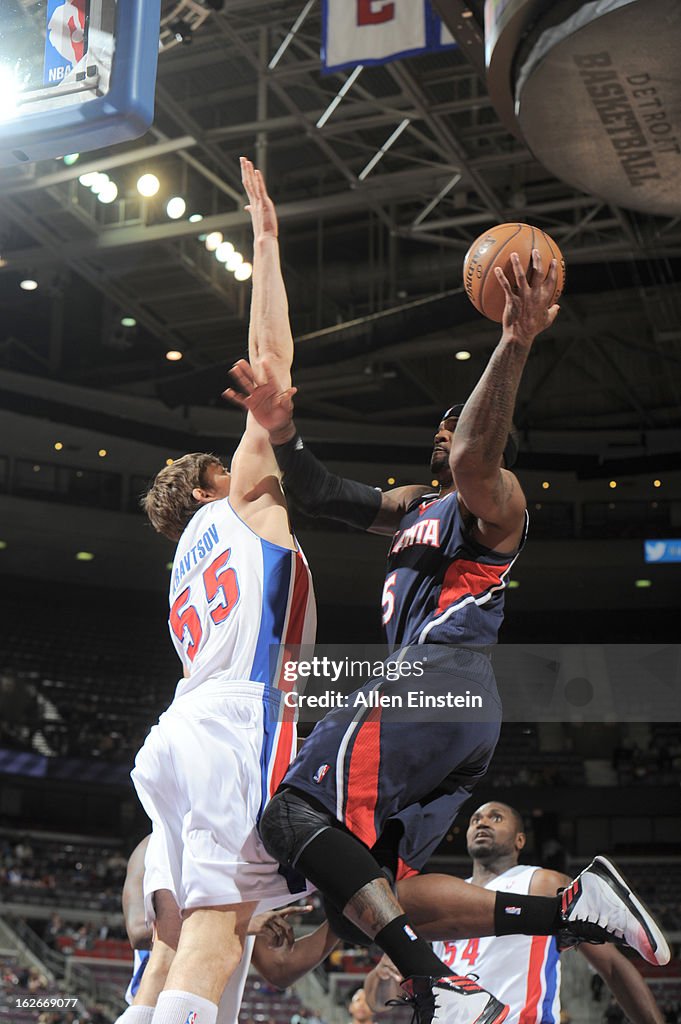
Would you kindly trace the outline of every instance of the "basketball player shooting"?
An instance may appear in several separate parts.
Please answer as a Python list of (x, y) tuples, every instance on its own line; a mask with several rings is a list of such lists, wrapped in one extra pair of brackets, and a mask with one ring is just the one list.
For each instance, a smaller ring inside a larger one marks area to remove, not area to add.
[[(413, 1005), (417, 1024), (430, 1024), (435, 1011), (432, 984), (444, 984), (461, 1003), (461, 1021), (500, 1024), (509, 1008), (469, 980), (453, 976), (424, 940), (416, 937), (382, 870), (387, 865), (394, 880), (419, 870), (439, 843), (477, 781), (485, 775), (499, 735), (501, 712), (488, 650), (495, 642), (502, 619), (505, 579), (524, 542), (527, 518), (525, 498), (511, 466), (517, 448), (512, 435), (512, 414), (523, 370), (537, 336), (554, 322), (559, 306), (548, 304), (555, 292), (557, 268), (553, 259), (547, 273), (535, 249), (531, 282), (513, 253), (514, 288), (499, 268), (496, 273), (505, 296), (502, 335), (478, 384), (465, 404), (444, 412), (435, 434), (430, 470), (440, 483), (436, 494), (417, 484), (385, 492), (333, 475), (309, 451), (295, 428), (290, 390), (284, 378), (276, 400), (262, 390), (245, 360), (236, 365), (227, 396), (248, 410), (268, 429), (289, 497), (307, 513), (338, 519), (358, 528), (392, 537), (383, 596), (383, 621), (394, 659), (422, 662), (426, 670), (418, 685), (428, 694), (469, 691), (482, 697), (486, 721), (430, 721), (419, 724), (376, 717), (375, 707), (359, 713), (351, 695), (347, 708), (331, 712), (315, 727), (259, 822), (265, 847), (284, 865), (296, 867), (324, 893), (328, 918), (338, 935), (348, 934), (348, 921), (387, 952), (404, 978), (405, 998)], [(669, 956), (663, 937), (649, 942), (628, 903), (628, 891), (621, 885), (614, 910), (609, 883), (593, 865), (580, 875), (574, 900), (485, 894), (467, 934), (551, 934), (568, 929), (576, 938), (594, 911), (606, 939), (618, 933), (649, 958)], [(387, 684), (384, 679), (371, 681), (363, 690), (386, 689), (395, 694), (406, 681)]]

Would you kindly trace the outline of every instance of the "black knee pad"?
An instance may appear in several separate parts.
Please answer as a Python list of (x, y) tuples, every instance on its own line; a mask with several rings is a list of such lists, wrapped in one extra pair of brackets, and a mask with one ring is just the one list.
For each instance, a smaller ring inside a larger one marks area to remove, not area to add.
[(268, 853), (280, 863), (288, 867), (295, 867), (298, 858), (307, 845), (321, 832), (331, 826), (338, 826), (336, 819), (328, 812), (311, 805), (303, 796), (299, 796), (289, 788), (276, 793), (265, 809), (260, 820), (259, 831), (264, 846)]

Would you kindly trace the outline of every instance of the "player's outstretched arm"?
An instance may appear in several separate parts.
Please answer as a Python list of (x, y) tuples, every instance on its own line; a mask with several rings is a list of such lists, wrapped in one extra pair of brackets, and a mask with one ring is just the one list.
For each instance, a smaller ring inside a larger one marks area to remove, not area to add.
[[(280, 989), (287, 988), (313, 969), (327, 957), (339, 942), (326, 921), (314, 931), (293, 941), (292, 931), (289, 938), (290, 925), (286, 930), (286, 940), (276, 945), (272, 945), (270, 935), (259, 933), (254, 946), (252, 961), (255, 968), (268, 983)], [(287, 908), (288, 913), (298, 913), (301, 908)], [(279, 910), (278, 915), (285, 913)]]
[(609, 944), (597, 945), (582, 943), (577, 950), (585, 957), (603, 979), (612, 994), (631, 1024), (664, 1024), (665, 1019), (644, 979), (634, 965), (615, 947)]
[(249, 412), (268, 433), (279, 467), (282, 472), (287, 495), (307, 514), (339, 520), (360, 529), (392, 536), (409, 504), (416, 498), (427, 492), (428, 488), (420, 485), (402, 487), (386, 492), (333, 474), (312, 454), (298, 434), (293, 418), (293, 398), (296, 388), (282, 388), (270, 368), (268, 359), (262, 359), (260, 374), (257, 378), (253, 370), (245, 360), (240, 360), (232, 369), (230, 374), (236, 386), (225, 391), (224, 396)]
[(560, 307), (548, 304), (555, 291), (557, 264), (552, 260), (547, 276), (538, 250), (533, 250), (532, 281), (528, 280), (516, 253), (510, 254), (516, 283), (513, 289), (500, 268), (495, 270), (506, 297), (501, 337), (482, 376), (463, 408), (453, 436), (450, 452), (450, 465), (460, 498), (471, 514), (478, 519), (479, 530), (484, 544), (503, 550), (516, 545), (524, 527), (525, 499), (515, 475), (502, 467), (502, 458), (508, 435), (512, 428), (512, 417), (522, 373), (536, 337), (554, 322)]
[(293, 340), (289, 319), (288, 301), (281, 269), (276, 211), (267, 190), (263, 176), (246, 157), (240, 157), (242, 181), (248, 198), (247, 210), (250, 214), (253, 228), (253, 269), (251, 306), (249, 328), (249, 360), (259, 380), (261, 360), (266, 359), (281, 388), (290, 387), (290, 375), (293, 358)]

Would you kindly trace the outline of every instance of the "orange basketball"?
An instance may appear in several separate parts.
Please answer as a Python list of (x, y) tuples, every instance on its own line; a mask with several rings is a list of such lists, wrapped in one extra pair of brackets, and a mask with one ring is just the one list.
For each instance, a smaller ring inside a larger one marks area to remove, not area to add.
[(545, 274), (548, 274), (551, 258), (558, 260), (558, 274), (555, 292), (549, 306), (557, 301), (563, 290), (565, 279), (565, 262), (557, 244), (550, 236), (538, 228), (522, 223), (509, 223), (495, 226), (478, 237), (471, 245), (464, 259), (464, 284), (467, 295), (477, 310), (493, 321), (501, 322), (505, 303), (504, 292), (494, 272), (496, 266), (500, 266), (513, 288), (516, 282), (510, 258), (511, 252), (517, 252), (524, 270), (530, 280), (532, 248), (538, 249), (541, 255)]

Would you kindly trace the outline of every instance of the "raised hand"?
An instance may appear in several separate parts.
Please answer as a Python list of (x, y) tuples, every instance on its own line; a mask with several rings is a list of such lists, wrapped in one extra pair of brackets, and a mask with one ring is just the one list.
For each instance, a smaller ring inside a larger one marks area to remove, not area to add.
[(260, 362), (260, 378), (257, 382), (252, 368), (246, 360), (241, 359), (231, 368), (230, 375), (239, 390), (229, 387), (223, 393), (223, 397), (251, 413), (257, 422), (271, 434), (282, 431), (291, 423), (293, 416), (293, 396), (298, 392), (294, 386), (282, 390), (274, 377), (266, 360)]
[(255, 241), (268, 237), (278, 238), (278, 224), (274, 204), (268, 194), (262, 173), (256, 169), (251, 161), (244, 157), (240, 157), (242, 182), (248, 198), (248, 204), (245, 208), (251, 216)]
[(529, 282), (517, 253), (510, 253), (516, 284), (514, 290), (500, 267), (494, 268), (497, 278), (505, 293), (506, 300), (502, 322), (504, 334), (513, 336), (515, 340), (530, 345), (538, 334), (552, 325), (559, 311), (558, 304), (548, 305), (556, 291), (557, 273), (557, 263), (555, 259), (551, 260), (548, 274), (544, 275), (542, 259), (538, 249), (533, 249), (532, 254), (532, 265), (531, 284)]

